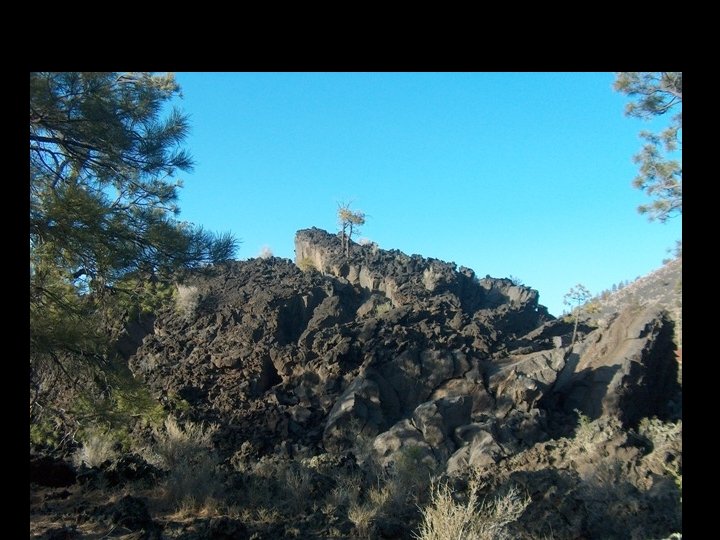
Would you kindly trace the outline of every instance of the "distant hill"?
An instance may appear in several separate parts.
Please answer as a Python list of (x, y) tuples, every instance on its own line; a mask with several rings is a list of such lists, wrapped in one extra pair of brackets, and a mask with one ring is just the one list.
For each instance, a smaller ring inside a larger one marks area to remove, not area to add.
[(591, 316), (591, 320), (600, 323), (611, 319), (624, 308), (632, 306), (642, 307), (657, 306), (666, 309), (670, 314), (676, 325), (676, 342), (681, 348), (682, 340), (682, 258), (678, 257), (666, 263), (661, 267), (644, 276), (640, 277), (628, 284), (620, 287), (615, 291), (605, 291), (590, 301), (599, 306), (599, 311)]

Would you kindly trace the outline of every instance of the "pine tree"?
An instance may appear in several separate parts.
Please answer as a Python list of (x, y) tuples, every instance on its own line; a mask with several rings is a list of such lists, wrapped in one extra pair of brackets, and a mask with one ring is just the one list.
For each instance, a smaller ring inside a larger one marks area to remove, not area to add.
[(571, 342), (571, 346), (575, 343), (579, 319), (583, 312), (583, 307), (592, 297), (590, 292), (583, 284), (578, 284), (573, 287), (564, 295), (563, 302), (566, 305), (570, 307), (574, 320), (573, 332)]
[(144, 73), (45, 73), (30, 74), (29, 132), (30, 186), (30, 290), (31, 372), (39, 373), (47, 360), (74, 382), (85, 367), (108, 365), (112, 335), (132, 315), (172, 296), (171, 282), (176, 271), (232, 259), (238, 243), (231, 234), (213, 234), (197, 226), (177, 220), (177, 193), (181, 185), (176, 172), (192, 170), (192, 158), (181, 146), (189, 131), (188, 118), (175, 108), (166, 108), (180, 90), (173, 76)]
[(365, 220), (366, 216), (364, 212), (360, 211), (352, 211), (350, 208), (350, 203), (339, 203), (338, 208), (338, 221), (341, 228), (341, 237), (342, 247), (347, 259), (349, 256), (349, 247), (353, 234), (358, 234), (360, 231), (359, 227), (365, 224)]
[(656, 219), (663, 222), (676, 215), (682, 215), (682, 72), (622, 72), (616, 74), (614, 89), (627, 95), (635, 100), (627, 104), (625, 112), (627, 116), (649, 119), (677, 111), (671, 118), (669, 126), (659, 133), (653, 133), (643, 130), (639, 135), (646, 141), (641, 151), (635, 155), (634, 160), (640, 167), (638, 176), (633, 180), (633, 185), (654, 199), (650, 204), (638, 206), (638, 211), (642, 214), (646, 214), (651, 221)]

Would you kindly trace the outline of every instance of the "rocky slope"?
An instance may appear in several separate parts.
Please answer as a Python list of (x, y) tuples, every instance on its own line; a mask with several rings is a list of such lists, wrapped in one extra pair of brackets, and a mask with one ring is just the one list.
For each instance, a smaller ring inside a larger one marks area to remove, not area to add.
[[(439, 405), (453, 421), (438, 420), (447, 431), (490, 419), (503, 424), (515, 415), (534, 425), (521, 435), (526, 444), (545, 435), (547, 419), (579, 410), (594, 419), (605, 413), (618, 416), (631, 426), (644, 416), (668, 417), (668, 401), (678, 389), (672, 386), (675, 365), (668, 333), (672, 326), (664, 313), (652, 310), (627, 311), (604, 329), (583, 328), (583, 340), (570, 345), (571, 324), (553, 318), (538, 302), (538, 292), (505, 279), (477, 278), (471, 270), (435, 260), (356, 245), (349, 261), (341, 253), (338, 237), (316, 229), (299, 231), (296, 237), (296, 260), (312, 267), (305, 273), (289, 261), (271, 258), (238, 263), (189, 280), (184, 286), (196, 296), (191, 305), (160, 316), (129, 363), (132, 370), (158, 392), (189, 401), (195, 417), (220, 421), (224, 428), (244, 439), (251, 435), (266, 452), (284, 443), (315, 452), (348, 450), (358, 436), (376, 437), (410, 422), (422, 426), (426, 407)], [(446, 453), (457, 451), (458, 441), (447, 439)], [(236, 446), (228, 432), (228, 450)], [(418, 442), (428, 435), (418, 428)], [(434, 438), (427, 447), (443, 446)]]
[(682, 344), (682, 257), (680, 256), (664, 263), (662, 267), (636, 279), (614, 292), (607, 291), (591, 300), (598, 310), (589, 317), (598, 324), (604, 324), (615, 316), (621, 311), (631, 307), (637, 308), (653, 306), (666, 310), (675, 324), (675, 342), (680, 348)]
[(610, 294), (600, 302), (601, 311), (600, 316), (606, 316), (619, 311), (624, 307), (630, 305), (656, 305), (664, 308), (673, 313), (677, 313), (682, 304), (682, 258), (678, 257), (664, 263), (661, 267), (639, 278)]
[[(363, 472), (394, 470), (409, 457), (417, 470), (425, 468), (437, 477), (460, 478), (481, 470), (489, 491), (511, 481), (522, 485), (533, 501), (515, 526), (515, 537), (612, 538), (632, 513), (633, 537), (668, 534), (679, 527), (676, 487), (663, 484), (665, 471), (650, 459), (654, 446), (638, 434), (647, 417), (676, 422), (681, 417), (681, 393), (672, 338), (674, 325), (667, 312), (654, 306), (626, 308), (599, 328), (582, 323), (577, 341), (571, 344), (572, 324), (553, 317), (538, 302), (538, 292), (505, 279), (478, 278), (472, 270), (434, 259), (352, 244), (349, 259), (342, 253), (339, 237), (318, 229), (306, 229), (295, 235), (296, 262), (274, 258), (236, 262), (188, 277), (179, 288), (179, 305), (156, 315), (154, 323), (129, 335), (122, 345), (130, 368), (177, 417), (214, 424), (213, 449), (228, 470), (257, 472), (258, 464), (271, 460), (310, 464), (336, 464), (321, 469), (329, 490), (347, 467)], [(354, 536), (410, 538), (411, 527), (380, 513), (365, 530), (346, 508), (324, 525), (305, 523), (299, 530), (308, 537)], [(604, 493), (606, 520), (592, 514), (599, 490), (595, 473), (598, 466), (630, 467), (631, 477), (617, 492)], [(664, 459), (681, 464), (679, 436), (666, 445)], [(610, 504), (618, 497), (637, 501), (637, 513), (621, 511)], [(585, 421), (584, 442), (578, 451), (578, 417)], [(256, 527), (258, 537), (286, 534)], [(418, 517), (416, 508), (407, 510), (410, 522)]]

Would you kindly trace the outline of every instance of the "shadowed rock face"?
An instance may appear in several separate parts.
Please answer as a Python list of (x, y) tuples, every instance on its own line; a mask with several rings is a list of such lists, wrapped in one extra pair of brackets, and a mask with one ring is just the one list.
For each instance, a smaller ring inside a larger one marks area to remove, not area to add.
[(674, 351), (673, 336), (673, 324), (665, 311), (651, 307), (643, 309), (626, 309), (603, 331), (597, 330), (589, 334), (583, 342), (573, 349), (572, 358), (556, 383), (550, 400), (568, 412), (578, 409), (593, 419), (604, 415), (616, 417), (627, 427), (636, 427), (639, 420), (645, 417), (656, 416), (665, 419), (670, 418), (678, 405), (680, 388), (677, 382), (677, 363), (671, 360)]
[(62, 460), (56, 459), (46, 456), (31, 456), (30, 463), (30, 481), (39, 485), (54, 487), (62, 487), (72, 485), (76, 479), (76, 472), (69, 464)]
[(152, 328), (129, 360), (130, 369), (170, 402), (182, 398), (192, 404), (191, 416), (220, 424), (217, 445), (229, 457), (247, 440), (262, 452), (294, 452), (310, 455), (326, 452), (371, 452), (384, 464), (393, 461), (395, 453), (413, 446), (434, 464), (456, 470), (468, 463), (493, 463), (547, 438), (552, 426), (575, 421), (574, 408), (594, 418), (604, 415), (618, 418), (628, 426), (649, 415), (668, 417), (679, 395), (671, 338), (673, 326), (661, 311), (624, 312), (603, 330), (580, 324), (578, 342), (571, 346), (572, 324), (552, 318), (538, 302), (538, 292), (505, 279), (477, 278), (472, 270), (434, 259), (352, 244), (349, 259), (343, 255), (338, 237), (316, 228), (299, 231), (295, 237), (296, 261), (306, 272), (288, 260), (273, 258), (230, 263), (190, 277), (186, 284), (197, 287), (198, 301), (191, 311), (171, 310), (157, 314)]

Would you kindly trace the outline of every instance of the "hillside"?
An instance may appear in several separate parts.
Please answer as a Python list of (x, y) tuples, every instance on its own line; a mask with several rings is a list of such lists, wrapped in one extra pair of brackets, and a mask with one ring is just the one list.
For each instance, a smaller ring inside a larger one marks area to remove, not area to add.
[(315, 228), (298, 231), (295, 238), (296, 259), (260, 258), (205, 269), (179, 278), (176, 302), (130, 328), (117, 346), (133, 377), (158, 403), (166, 420), (138, 420), (122, 442), (114, 431), (83, 436), (70, 455), (51, 455), (46, 448), (32, 447), (31, 538), (412, 538), (434, 514), (446, 533), (452, 505), (482, 499), (486, 504), (472, 508), (484, 538), (664, 538), (681, 529), (682, 389), (674, 352), (672, 319), (657, 303), (627, 307), (618, 299), (616, 312), (604, 324), (582, 323), (574, 343), (572, 323), (552, 317), (538, 301), (539, 292), (505, 278), (477, 277), (473, 270), (435, 259), (353, 244), (346, 258), (337, 236)]
[(680, 348), (682, 344), (682, 258), (678, 257), (669, 261), (659, 268), (633, 281), (613, 292), (608, 291), (593, 299), (592, 302), (599, 307), (599, 311), (592, 314), (591, 320), (596, 323), (609, 320), (623, 310), (631, 307), (642, 308), (653, 306), (667, 310), (671, 318), (676, 323), (676, 342)]

